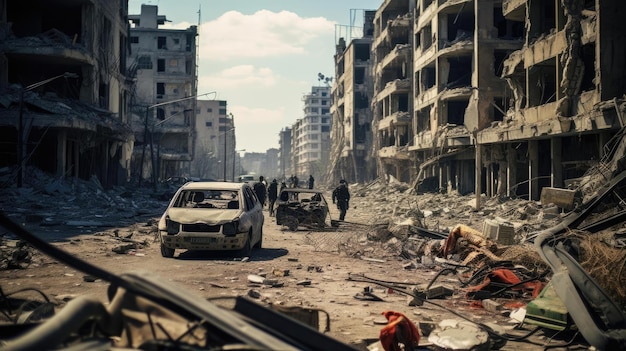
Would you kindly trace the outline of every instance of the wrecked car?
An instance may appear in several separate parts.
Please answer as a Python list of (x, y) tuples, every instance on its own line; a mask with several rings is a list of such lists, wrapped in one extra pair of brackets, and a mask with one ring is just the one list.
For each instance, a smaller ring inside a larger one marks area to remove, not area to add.
[(261, 204), (248, 184), (244, 183), (212, 182), (190, 182), (179, 188), (160, 219), (158, 226), (162, 257), (173, 258), (176, 249), (199, 250), (230, 250), (243, 257), (251, 255), (252, 248), (261, 248), (263, 239), (262, 229), (264, 221)]
[(290, 230), (295, 231), (301, 226), (305, 226), (317, 228), (324, 228), (326, 225), (326, 221), (329, 216), (329, 209), (328, 204), (320, 190), (295, 188), (285, 188), (280, 193), (276, 203), (276, 224), (287, 226)]
[[(1, 312), (12, 319), (10, 323), (0, 323), (0, 350), (189, 350), (356, 350), (284, 314), (265, 307), (245, 297), (233, 297), (233, 307), (219, 306), (146, 271), (118, 275), (82, 260), (32, 234), (0, 211), (0, 226), (24, 240), (46, 255), (90, 276), (108, 282), (108, 302), (103, 302), (88, 295), (79, 296), (71, 300), (57, 312), (47, 304), (43, 304), (28, 314), (29, 319), (11, 318), (22, 308), (13, 308), (16, 302), (12, 293), (3, 291), (0, 306)], [(33, 307), (28, 301), (18, 301)]]

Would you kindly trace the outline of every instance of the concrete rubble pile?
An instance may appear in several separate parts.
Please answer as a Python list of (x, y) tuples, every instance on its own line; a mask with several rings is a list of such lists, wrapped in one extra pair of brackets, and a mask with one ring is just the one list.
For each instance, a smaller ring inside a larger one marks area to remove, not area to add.
[[(554, 263), (547, 260), (535, 241), (538, 235), (571, 224), (570, 217), (578, 218), (577, 212), (584, 212), (581, 199), (569, 195), (575, 193), (589, 203), (604, 190), (610, 177), (607, 171), (590, 170), (576, 185), (578, 190), (547, 189), (541, 201), (504, 198), (481, 198), (481, 208), (477, 211), (474, 196), (461, 196), (457, 194), (416, 194), (411, 187), (390, 177), (390, 181), (379, 179), (369, 184), (353, 184), (349, 187), (353, 195), (351, 202), (354, 221), (364, 221), (370, 224), (357, 241), (346, 242), (342, 251), (349, 255), (382, 260), (400, 259), (405, 270), (415, 270), (418, 277), (429, 270), (439, 271), (427, 284), (408, 286), (392, 281), (379, 281), (363, 276), (350, 278), (400, 291), (410, 296), (408, 306), (417, 306), (440, 299), (464, 300), (499, 316), (508, 315), (512, 319), (550, 331), (574, 332), (589, 325), (592, 331), (583, 332), (580, 341), (604, 349), (623, 344), (625, 339), (619, 322), (597, 326), (590, 322), (587, 314), (578, 312), (570, 316), (567, 309), (577, 297), (552, 287)], [(556, 237), (557, 241), (573, 247), (580, 268), (570, 268), (573, 277), (580, 275), (596, 281), (597, 290), (583, 291), (580, 296), (595, 295), (589, 298), (593, 306), (606, 306), (605, 314), (626, 310), (626, 296), (624, 268), (626, 233), (623, 216), (605, 200), (605, 207), (600, 205), (597, 213), (588, 216), (597, 222), (587, 226), (592, 232), (570, 228)], [(426, 336), (429, 342), (444, 349), (497, 348), (495, 344), (507, 341), (494, 332), (493, 326), (480, 326), (481, 333), (486, 333), (480, 344), (467, 345), (463, 326), (450, 327), (448, 320), (431, 327), (437, 331)], [(547, 201), (557, 199), (564, 194), (572, 202), (566, 205)], [(604, 167), (616, 173), (619, 169), (615, 162)], [(461, 343), (454, 346), (446, 343), (451, 340)], [(468, 321), (455, 320), (460, 326)], [(441, 336), (449, 332), (444, 343)], [(620, 196), (615, 194), (621, 204)]]
[[(0, 209), (8, 216), (26, 226), (39, 226), (45, 237), (45, 232), (82, 233), (90, 232), (95, 228), (103, 229), (136, 225), (142, 218), (146, 220), (141, 232), (151, 238), (156, 232), (156, 224), (149, 225), (151, 219), (160, 216), (167, 204), (150, 188), (117, 187), (105, 190), (94, 176), (88, 181), (73, 178), (57, 179), (35, 168), (28, 168), (26, 172), (25, 186), (21, 188), (9, 187), (3, 189), (3, 195), (0, 199)], [(31, 263), (36, 252), (3, 231), (0, 235), (0, 268), (25, 268)], [(116, 233), (111, 233), (113, 240), (113, 252), (126, 253), (153, 241), (149, 239), (128, 238), (132, 233)], [(10, 184), (15, 177), (14, 170), (10, 168), (1, 168), (0, 173), (0, 184)]]

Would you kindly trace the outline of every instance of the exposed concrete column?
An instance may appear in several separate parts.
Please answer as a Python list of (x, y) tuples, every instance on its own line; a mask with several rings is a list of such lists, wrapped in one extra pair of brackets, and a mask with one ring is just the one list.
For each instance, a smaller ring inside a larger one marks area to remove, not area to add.
[(67, 152), (67, 130), (63, 129), (58, 132), (57, 136), (56, 169), (56, 177), (62, 178), (65, 173), (67, 162), (66, 158)]
[(444, 188), (445, 184), (444, 173), (444, 166), (439, 163), (438, 166), (438, 179), (439, 189), (440, 189)]
[(538, 160), (539, 155), (538, 152), (538, 140), (529, 140), (528, 143), (528, 174), (529, 182), (528, 186), (529, 190), (529, 200), (535, 200), (539, 199), (538, 179), (537, 178), (539, 173)]
[(475, 150), (475, 196), (476, 194), (475, 206), (476, 210), (481, 208), (481, 196), (482, 188), (481, 190), (482, 168), (482, 156), (481, 158), (482, 145), (476, 143)]
[(506, 157), (507, 163), (506, 161), (507, 166), (506, 175), (506, 195), (509, 197), (513, 196), (512, 191), (513, 186), (516, 182), (517, 164), (516, 149), (510, 144), (506, 144)]
[(71, 171), (72, 177), (78, 178), (79, 176), (80, 162), (80, 150), (79, 146), (77, 142), (72, 142), (70, 148), (71, 146), (72, 162), (72, 169)]
[(557, 137), (551, 139), (551, 161), (552, 159), (551, 168), (551, 187), (563, 187), (563, 178), (562, 155), (562, 139)]

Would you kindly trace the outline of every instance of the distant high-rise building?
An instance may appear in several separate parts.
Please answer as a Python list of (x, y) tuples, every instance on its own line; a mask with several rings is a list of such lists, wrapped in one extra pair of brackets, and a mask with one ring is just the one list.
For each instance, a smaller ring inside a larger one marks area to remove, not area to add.
[(304, 108), (303, 106), (304, 117), (297, 120), (292, 126), (292, 138), (291, 142), (292, 148), (291, 153), (292, 157), (293, 173), (301, 179), (305, 176), (312, 175), (321, 181), (325, 177), (329, 159), (331, 119), (330, 110), (331, 103), (330, 90), (330, 86), (318, 86), (312, 88), (310, 93), (303, 96)]

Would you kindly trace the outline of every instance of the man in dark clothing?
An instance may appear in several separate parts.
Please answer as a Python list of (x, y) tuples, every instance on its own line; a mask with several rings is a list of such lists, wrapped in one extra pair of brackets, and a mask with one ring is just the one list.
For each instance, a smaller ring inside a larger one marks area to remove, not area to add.
[(310, 175), (308, 181), (308, 187), (309, 189), (313, 189), (314, 187), (314, 179), (312, 175)]
[(332, 200), (333, 204), (337, 203), (337, 207), (340, 211), (340, 215), (339, 219), (343, 221), (345, 218), (346, 213), (349, 206), (350, 194), (345, 180), (341, 179), (339, 186), (334, 189), (332, 193)]
[(293, 188), (298, 188), (299, 186), (299, 180), (297, 176), (295, 174), (293, 177)]
[(269, 211), (269, 215), (272, 216), (274, 215), (274, 205), (278, 195), (278, 184), (276, 179), (273, 179), (273, 180), (268, 187), (268, 192), (269, 206), (268, 204)]
[(260, 176), (258, 182), (254, 184), (253, 189), (254, 190), (256, 194), (258, 199), (263, 207), (264, 207), (266, 199), (267, 194), (267, 190), (264, 183), (264, 177)]

